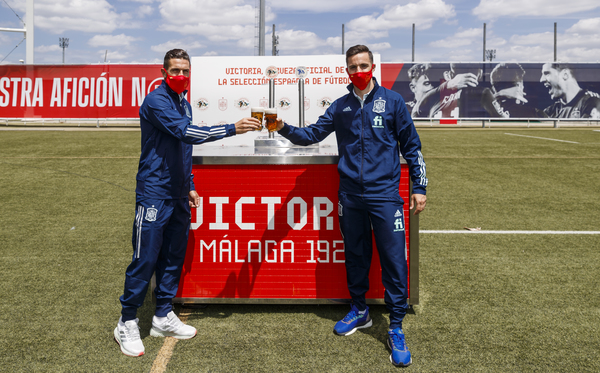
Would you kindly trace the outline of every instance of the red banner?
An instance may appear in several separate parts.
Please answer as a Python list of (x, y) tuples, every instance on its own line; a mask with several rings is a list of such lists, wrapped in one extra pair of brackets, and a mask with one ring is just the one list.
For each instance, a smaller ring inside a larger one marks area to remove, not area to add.
[(139, 118), (139, 107), (143, 101), (144, 97), (162, 83), (161, 65), (107, 65), (48, 65), (44, 66), (26, 65), (8, 65), (0, 66), (0, 118)]
[[(339, 178), (335, 164), (320, 165), (193, 165), (194, 180), (202, 200), (201, 207), (193, 211), (189, 243), (177, 297), (184, 300), (216, 298), (235, 299), (348, 299), (343, 239), (339, 230), (337, 196)], [(374, 249), (373, 264), (370, 274), (370, 290), (367, 294), (367, 299), (382, 299), (384, 295), (378, 254)], [(409, 187), (407, 166), (403, 164), (400, 196), (408, 202)], [(407, 202), (404, 209), (407, 241), (409, 241), (409, 212)], [(408, 259), (410, 265), (410, 251), (407, 246)]]
[[(106, 64), (104, 65), (0, 65), (0, 118), (29, 119), (49, 119), (120, 118), (135, 119), (139, 118), (139, 108), (145, 96), (162, 82), (161, 65), (126, 65)], [(382, 85), (391, 88), (395, 82), (403, 64), (382, 64)]]

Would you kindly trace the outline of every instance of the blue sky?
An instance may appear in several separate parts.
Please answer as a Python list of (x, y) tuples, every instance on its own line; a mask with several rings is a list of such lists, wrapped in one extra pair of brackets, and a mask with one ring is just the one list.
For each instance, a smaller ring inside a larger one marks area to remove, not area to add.
[[(553, 59), (554, 22), (558, 22), (558, 59), (565, 62), (600, 62), (600, 0), (381, 0), (377, 1), (357, 0), (266, 0), (266, 54), (271, 55), (271, 31), (274, 24), (280, 43), (278, 47), (281, 55), (337, 54), (342, 52), (341, 32), (345, 23), (345, 46), (365, 44), (381, 55), (383, 62), (411, 62), (412, 24), (416, 25), (416, 61), (446, 62), (459, 61), (482, 61), (483, 23), (487, 24), (487, 49), (496, 49), (496, 61), (545, 62)], [(193, 56), (213, 55), (228, 56), (256, 55), (256, 8), (259, 0), (35, 0), (35, 64), (62, 64), (62, 51), (58, 45), (59, 36), (71, 39), (66, 54), (66, 63), (82, 64), (103, 62), (105, 58), (112, 63), (160, 63), (166, 51), (174, 47), (186, 49)], [(3, 64), (25, 60), (25, 41), (12, 51), (23, 38), (23, 33), (0, 32), (0, 59)], [(25, 21), (25, 0), (0, 0), (0, 27), (22, 29), (23, 25), (13, 10)]]

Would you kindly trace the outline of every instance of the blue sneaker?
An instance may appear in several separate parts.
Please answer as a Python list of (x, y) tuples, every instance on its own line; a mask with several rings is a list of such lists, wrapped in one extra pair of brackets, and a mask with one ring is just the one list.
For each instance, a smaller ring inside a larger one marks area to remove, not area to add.
[(354, 304), (351, 307), (351, 311), (341, 320), (337, 322), (334, 328), (334, 334), (342, 336), (347, 336), (353, 334), (357, 329), (371, 327), (372, 325), (372, 320), (369, 315), (369, 308), (367, 307), (364, 313), (360, 315), (359, 311)]
[(399, 327), (393, 330), (388, 330), (388, 341), (387, 339), (388, 346), (391, 350), (390, 359), (393, 365), (403, 367), (409, 366), (412, 362), (411, 354), (407, 347), (404, 334), (401, 328)]

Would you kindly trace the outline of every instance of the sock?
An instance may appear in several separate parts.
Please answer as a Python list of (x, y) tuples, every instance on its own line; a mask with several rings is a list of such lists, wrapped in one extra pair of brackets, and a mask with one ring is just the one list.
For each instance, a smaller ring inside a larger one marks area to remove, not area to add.
[(119, 324), (125, 325), (123, 324), (128, 321), (135, 320), (135, 317), (127, 317), (121, 316), (121, 318), (119, 320)]

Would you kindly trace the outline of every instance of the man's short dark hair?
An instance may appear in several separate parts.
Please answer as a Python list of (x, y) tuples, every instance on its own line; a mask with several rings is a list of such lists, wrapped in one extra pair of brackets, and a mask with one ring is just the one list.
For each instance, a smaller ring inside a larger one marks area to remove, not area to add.
[(450, 70), (454, 77), (460, 74), (471, 73), (475, 75), (480, 79), (482, 74), (482, 68), (480, 63), (450, 63)]
[(418, 80), (421, 76), (426, 75), (428, 75), (427, 72), (431, 67), (431, 64), (427, 63), (425, 64), (416, 64), (411, 67), (408, 71), (407, 73), (410, 80)]
[(188, 54), (185, 50), (181, 49), (172, 49), (165, 54), (163, 66), (166, 71), (169, 67), (169, 64), (171, 59), (182, 59), (186, 60), (190, 63), (190, 59)]
[(550, 67), (560, 72), (564, 70), (568, 70), (570, 74), (573, 78), (576, 78), (575, 72), (568, 64), (564, 63), (550, 63)]
[(492, 85), (497, 92), (504, 89), (510, 88), (514, 86), (519, 82), (523, 82), (525, 71), (520, 64), (516, 63), (500, 63), (495, 66), (490, 75), (490, 80)]
[(347, 65), (348, 63), (349, 58), (355, 55), (362, 53), (368, 53), (369, 57), (371, 63), (373, 63), (373, 55), (372, 53), (367, 46), (363, 45), (356, 45), (354, 46), (349, 48), (346, 53), (346, 61)]

